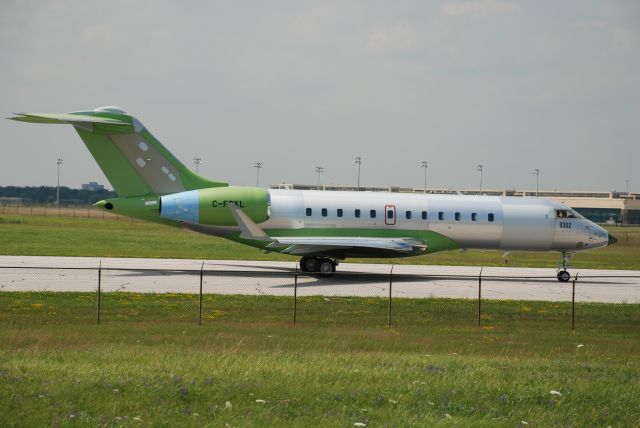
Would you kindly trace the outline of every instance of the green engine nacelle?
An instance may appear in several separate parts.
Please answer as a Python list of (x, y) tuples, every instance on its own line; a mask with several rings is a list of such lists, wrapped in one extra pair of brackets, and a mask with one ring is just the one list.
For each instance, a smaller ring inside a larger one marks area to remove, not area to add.
[(250, 187), (217, 187), (183, 192), (162, 196), (160, 200), (160, 217), (172, 220), (210, 225), (225, 226), (235, 226), (236, 222), (230, 210), (230, 205), (234, 204), (250, 217), (254, 222), (259, 223), (266, 221), (269, 216), (268, 193), (265, 189)]

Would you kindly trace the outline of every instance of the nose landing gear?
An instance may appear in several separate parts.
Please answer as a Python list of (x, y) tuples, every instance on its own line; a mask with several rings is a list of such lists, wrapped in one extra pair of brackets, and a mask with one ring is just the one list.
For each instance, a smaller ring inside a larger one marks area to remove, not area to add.
[(337, 262), (331, 259), (323, 257), (312, 257), (306, 256), (301, 258), (300, 263), (300, 268), (303, 272), (318, 273), (327, 276), (331, 274), (336, 271)]
[(570, 276), (569, 272), (565, 270), (562, 270), (557, 273), (557, 277), (558, 281), (563, 282), (567, 282), (570, 280)]
[(558, 281), (563, 282), (568, 282), (571, 277), (570, 273), (566, 270), (569, 266), (569, 261), (573, 253), (561, 252), (562, 258), (560, 264), (561, 267), (557, 274)]

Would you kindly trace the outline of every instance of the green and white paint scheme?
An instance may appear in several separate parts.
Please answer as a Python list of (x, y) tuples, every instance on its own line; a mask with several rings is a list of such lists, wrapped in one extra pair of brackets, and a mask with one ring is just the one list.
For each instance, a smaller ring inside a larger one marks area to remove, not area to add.
[(563, 268), (558, 274), (559, 280), (569, 280), (569, 275), (564, 268), (568, 253), (605, 246), (616, 241), (606, 231), (569, 208), (556, 202), (539, 198), (363, 192), (307, 191), (228, 186), (226, 182), (206, 179), (194, 173), (177, 159), (134, 117), (117, 107), (104, 107), (94, 110), (63, 114), (19, 113), (9, 119), (26, 122), (73, 125), (119, 197), (98, 202), (97, 206), (115, 213), (222, 237), (266, 250), (302, 256), (301, 269), (327, 274), (335, 270), (337, 261), (349, 257), (389, 257), (410, 256), (460, 248), (501, 250), (560, 251), (563, 255)]

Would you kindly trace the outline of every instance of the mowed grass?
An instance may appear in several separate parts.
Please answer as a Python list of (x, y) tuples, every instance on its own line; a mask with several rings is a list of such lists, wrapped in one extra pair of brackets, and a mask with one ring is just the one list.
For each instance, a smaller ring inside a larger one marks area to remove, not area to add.
[[(257, 249), (223, 239), (185, 231), (166, 226), (123, 219), (119, 221), (83, 218), (24, 216), (5, 216), (0, 219), (0, 254), (11, 255), (86, 256), (103, 257), (138, 257), (204, 259), (273, 260), (295, 261), (299, 258), (275, 253), (264, 253)], [(505, 259), (500, 251), (449, 251), (422, 256), (391, 259), (347, 259), (348, 262), (411, 264), (535, 267), (555, 267), (559, 259), (558, 253), (512, 252)], [(608, 229), (621, 241), (616, 245), (601, 249), (579, 253), (571, 260), (571, 264), (578, 268), (609, 269), (640, 269), (640, 228), (614, 228)]]
[(568, 303), (487, 301), (481, 329), (476, 326), (475, 301), (439, 299), (395, 299), (393, 308), (394, 326), (388, 329), (386, 299), (305, 297), (298, 300), (298, 324), (292, 325), (291, 297), (205, 295), (203, 303), (203, 326), (197, 326), (198, 295), (107, 293), (102, 296), (102, 325), (95, 325), (95, 293), (3, 293), (0, 297), (0, 426), (346, 426), (498, 426), (578, 426), (637, 426), (640, 416), (640, 308), (636, 305), (578, 304), (576, 332), (570, 330), (571, 307)]

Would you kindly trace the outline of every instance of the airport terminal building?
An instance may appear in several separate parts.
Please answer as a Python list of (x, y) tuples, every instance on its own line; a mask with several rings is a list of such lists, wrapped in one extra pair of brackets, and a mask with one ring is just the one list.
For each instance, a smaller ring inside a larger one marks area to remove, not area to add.
[[(640, 225), (640, 193), (624, 192), (556, 191), (545, 191), (538, 191), (538, 196), (558, 201), (574, 209), (590, 220), (602, 224)], [(271, 188), (286, 189), (313, 190), (355, 191), (394, 192), (423, 193), (425, 189), (392, 187), (360, 187), (336, 185), (322, 185), (318, 186), (293, 184), (272, 185)], [(481, 194), (500, 196), (512, 196), (525, 197), (536, 196), (536, 191), (498, 190), (462, 190), (458, 193), (473, 195)], [(427, 193), (438, 194), (455, 194), (459, 191), (441, 189), (427, 189)]]

